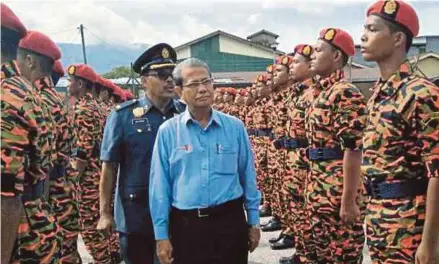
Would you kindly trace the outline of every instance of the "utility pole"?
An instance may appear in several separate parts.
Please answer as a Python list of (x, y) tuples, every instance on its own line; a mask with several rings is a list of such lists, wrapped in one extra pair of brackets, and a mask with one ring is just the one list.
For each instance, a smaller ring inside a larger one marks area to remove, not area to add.
[(134, 95), (135, 93), (135, 84), (133, 68), (133, 64), (131, 61), (130, 66), (130, 70), (131, 86), (131, 91)]
[(81, 36), (82, 46), (83, 54), (84, 64), (87, 64), (86, 51), (85, 46), (84, 31), (84, 27), (81, 23), (79, 27), (79, 28)]

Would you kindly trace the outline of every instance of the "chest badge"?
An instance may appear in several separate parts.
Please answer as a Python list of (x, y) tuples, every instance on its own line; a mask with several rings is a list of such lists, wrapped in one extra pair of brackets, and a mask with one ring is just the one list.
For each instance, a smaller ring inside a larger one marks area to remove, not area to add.
[(138, 108), (134, 108), (132, 112), (133, 112), (133, 115), (137, 118), (142, 116), (145, 112), (143, 107), (136, 107)]

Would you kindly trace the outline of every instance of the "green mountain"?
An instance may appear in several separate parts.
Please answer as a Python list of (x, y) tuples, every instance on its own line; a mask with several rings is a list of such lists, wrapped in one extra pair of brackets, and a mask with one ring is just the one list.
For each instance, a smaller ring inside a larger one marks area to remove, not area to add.
[[(86, 46), (87, 64), (91, 65), (99, 74), (103, 74), (118, 66), (130, 66), (130, 63), (135, 61), (149, 46), (148, 44), (138, 44), (130, 47), (112, 46), (101, 44), (96, 45), (90, 45)], [(71, 64), (78, 63), (83, 63), (83, 56), (81, 44), (59, 43), (58, 44), (62, 52), (62, 62), (65, 68), (66, 67)]]

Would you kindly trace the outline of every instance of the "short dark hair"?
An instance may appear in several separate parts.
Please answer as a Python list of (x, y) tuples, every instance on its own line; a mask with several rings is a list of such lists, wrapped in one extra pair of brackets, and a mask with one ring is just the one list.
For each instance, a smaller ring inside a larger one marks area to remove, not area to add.
[(331, 45), (333, 52), (337, 51), (341, 51), (340, 52), (342, 55), (342, 63), (343, 63), (342, 67), (346, 66), (349, 60), (349, 56), (343, 51), (336, 47), (331, 44)]
[(18, 51), (21, 55), (26, 56), (31, 56), (35, 58), (43, 74), (50, 75), (51, 75), (54, 62), (52, 59), (40, 54), (27, 49), (19, 48)]
[(401, 32), (405, 34), (406, 36), (406, 45), (405, 49), (407, 53), (408, 53), (413, 42), (413, 36), (411, 32), (406, 28), (405, 27), (395, 23), (389, 21), (385, 19), (383, 19), (386, 25), (390, 30), (392, 34), (397, 32)]

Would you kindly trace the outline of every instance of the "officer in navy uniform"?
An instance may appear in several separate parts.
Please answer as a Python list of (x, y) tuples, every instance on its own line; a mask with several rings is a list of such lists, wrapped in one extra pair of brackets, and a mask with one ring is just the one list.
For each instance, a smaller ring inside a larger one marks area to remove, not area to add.
[(111, 208), (112, 187), (118, 173), (114, 210), (116, 228), (120, 236), (121, 255), (126, 264), (144, 264), (153, 263), (155, 248), (154, 236), (149, 207), (149, 175), (152, 152), (158, 129), (163, 122), (184, 111), (186, 106), (173, 99), (175, 96), (172, 75), (176, 60), (176, 52), (170, 45), (162, 43), (150, 48), (137, 59), (133, 66), (134, 71), (141, 75), (141, 83), (146, 92), (145, 97), (128, 101), (117, 106), (107, 119), (101, 148), (102, 172), (100, 184), (100, 220), (97, 229), (110, 230), (114, 224)]

